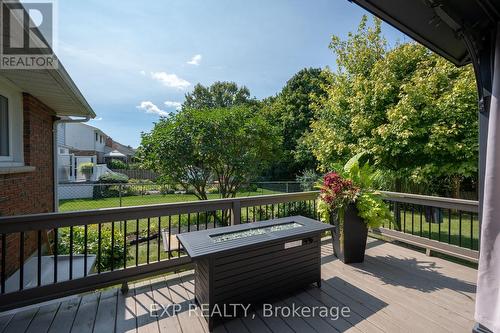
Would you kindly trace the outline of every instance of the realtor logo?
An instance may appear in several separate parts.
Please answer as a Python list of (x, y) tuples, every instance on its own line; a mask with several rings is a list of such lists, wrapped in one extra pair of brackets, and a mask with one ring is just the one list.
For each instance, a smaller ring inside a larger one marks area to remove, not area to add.
[(0, 9), (1, 24), (0, 45), (0, 69), (54, 69), (58, 67), (58, 62), (53, 51), (54, 31), (54, 4), (52, 1), (21, 3), (16, 0), (3, 0)]

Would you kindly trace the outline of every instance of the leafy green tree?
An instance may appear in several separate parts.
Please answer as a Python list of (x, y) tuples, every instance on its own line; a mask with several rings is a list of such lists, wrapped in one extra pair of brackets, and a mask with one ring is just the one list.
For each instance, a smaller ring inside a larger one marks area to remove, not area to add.
[(209, 86), (204, 86), (199, 83), (195, 85), (193, 91), (185, 95), (185, 100), (181, 108), (201, 109), (208, 108), (206, 109), (215, 108), (230, 107), (240, 105), (256, 105), (257, 101), (250, 97), (250, 92), (248, 88), (244, 86), (240, 87), (234, 82), (222, 82), (218, 81)]
[(256, 113), (250, 107), (241, 105), (229, 108), (201, 109), (185, 109), (170, 118), (163, 118), (156, 124), (151, 132), (143, 134), (139, 154), (144, 165), (160, 173), (171, 182), (182, 185), (186, 190), (190, 187), (194, 188), (196, 196), (200, 199), (207, 199), (207, 184), (211, 181), (217, 181), (221, 197), (234, 197), (239, 188), (255, 176), (275, 158), (280, 141), (280, 137), (274, 127), (268, 124), (260, 113)]
[(394, 185), (396, 190), (401, 190), (402, 181), (410, 179), (412, 183), (430, 185), (440, 178), (450, 179), (454, 183), (455, 193), (462, 177), (474, 177), (477, 170), (477, 122), (476, 89), (471, 67), (458, 68), (416, 43), (397, 45), (393, 50), (386, 50), (386, 42), (380, 32), (380, 21), (376, 19), (373, 27), (367, 26), (367, 18), (363, 17), (357, 32), (350, 34), (345, 41), (333, 36), (330, 47), (337, 56), (337, 72), (324, 70), (323, 75), (328, 78), (327, 95), (322, 98), (315, 98), (314, 105), (315, 119), (303, 141), (317, 159), (322, 170), (327, 170), (361, 152), (368, 153), (377, 167), (385, 171), (395, 179)]
[(309, 150), (300, 150), (298, 144), (300, 139), (308, 129), (313, 116), (313, 111), (311, 105), (313, 98), (319, 98), (325, 95), (324, 86), (327, 82), (320, 68), (305, 68), (296, 73), (286, 84), (278, 95), (267, 100), (263, 112), (270, 123), (277, 126), (283, 138), (282, 151), (281, 158), (267, 170), (267, 175), (273, 179), (293, 179), (302, 171), (306, 169), (315, 169), (317, 163), (315, 157), (311, 154)]

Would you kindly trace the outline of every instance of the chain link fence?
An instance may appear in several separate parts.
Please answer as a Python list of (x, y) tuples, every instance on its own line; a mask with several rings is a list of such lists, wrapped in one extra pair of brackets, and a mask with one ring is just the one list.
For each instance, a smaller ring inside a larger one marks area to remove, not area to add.
[[(150, 183), (143, 183), (103, 184), (97, 183), (69, 183), (59, 184), (58, 188), (59, 206), (59, 211), (75, 211), (117, 207), (137, 206), (199, 200), (194, 191), (190, 189), (186, 190), (179, 186), (164, 185), (148, 182)], [(240, 189), (237, 194), (238, 197), (285, 193), (299, 192), (303, 191), (301, 185), (297, 182), (252, 182)], [(216, 184), (210, 184), (207, 188), (208, 199), (216, 199), (221, 198), (218, 188)]]

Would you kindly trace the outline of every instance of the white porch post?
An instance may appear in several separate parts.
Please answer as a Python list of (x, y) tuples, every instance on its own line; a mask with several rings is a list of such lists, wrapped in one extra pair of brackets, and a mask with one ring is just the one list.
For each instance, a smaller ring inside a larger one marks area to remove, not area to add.
[(494, 332), (500, 332), (500, 34), (497, 30), (495, 49), (492, 89), (490, 104), (486, 149), (486, 156), (484, 166), (484, 178), (482, 182), (484, 189), (480, 189), (482, 193), (481, 237), (480, 242), (480, 253), (476, 301), (475, 318), (477, 322)]

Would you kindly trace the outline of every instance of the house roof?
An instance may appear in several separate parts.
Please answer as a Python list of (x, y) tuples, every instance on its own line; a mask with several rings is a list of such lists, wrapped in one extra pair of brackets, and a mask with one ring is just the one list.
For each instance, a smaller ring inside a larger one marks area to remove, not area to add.
[(88, 116), (92, 118), (96, 116), (93, 110), (69, 75), (60, 62), (58, 69), (42, 70), (0, 70), (0, 74), (12, 82), (22, 90), (30, 94), (55, 111), (56, 114), (62, 116)]
[[(25, 92), (30, 94), (55, 111), (58, 116), (81, 116), (94, 118), (95, 114), (92, 108), (87, 101), (63, 66), (59, 59), (57, 61), (58, 67), (49, 69), (0, 69), (0, 75), (9, 80)], [(24, 37), (15, 35), (11, 38), (22, 38)]]
[[(485, 36), (484, 32), (492, 29), (500, 17), (500, 0), (471, 1), (467, 0), (405, 0), (404, 4), (399, 0), (349, 0), (359, 5), (427, 47), (459, 66), (472, 62), (463, 36), (470, 36), (469, 41), (478, 41)], [(478, 44), (471, 47), (480, 48)]]
[(135, 149), (130, 146), (127, 146), (116, 141), (113, 141), (113, 148), (117, 150), (126, 155), (131, 155), (131, 156), (135, 155), (136, 151)]

